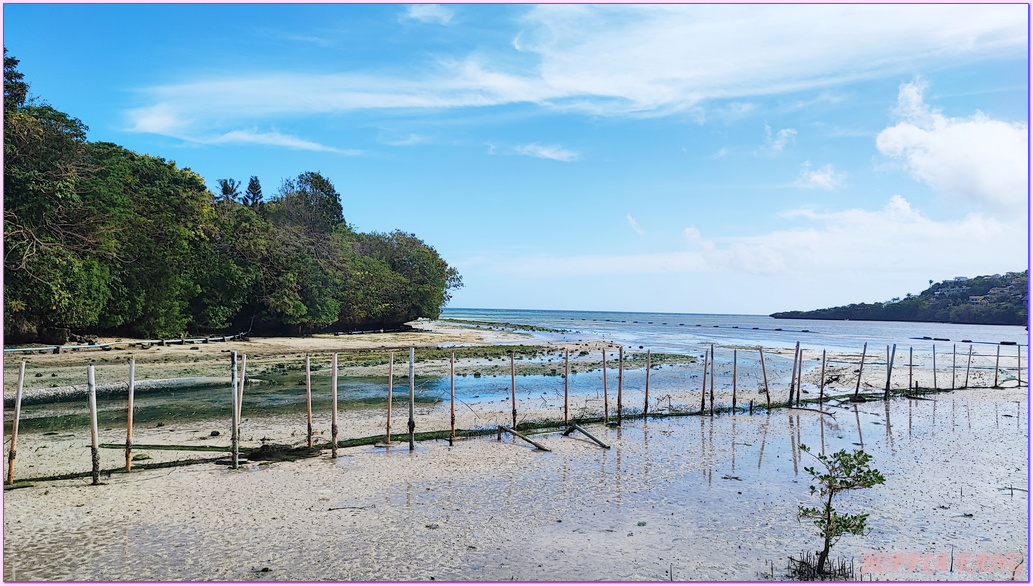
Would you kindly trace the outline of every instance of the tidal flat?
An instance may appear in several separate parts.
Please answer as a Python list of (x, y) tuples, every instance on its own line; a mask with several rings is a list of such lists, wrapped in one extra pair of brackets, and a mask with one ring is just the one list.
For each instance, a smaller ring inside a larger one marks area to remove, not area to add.
[[(843, 537), (832, 554), (854, 559), (858, 572), (873, 553), (952, 555), (953, 569), (865, 571), (867, 580), (1028, 580), (1026, 562), (1013, 569), (974, 567), (973, 556), (1028, 554), (1028, 405), (1026, 388), (972, 389), (864, 403), (833, 401), (820, 413), (807, 408), (626, 421), (621, 428), (592, 424), (585, 428), (612, 447), (606, 451), (579, 434), (541, 433), (532, 437), (553, 451), (544, 453), (508, 436), (419, 443), (412, 453), (404, 443), (390, 448), (359, 447), (342, 449), (336, 462), (327, 455), (293, 462), (251, 463), (236, 471), (212, 464), (110, 475), (97, 487), (85, 479), (42, 482), (5, 493), (4, 580), (563, 580), (756, 580), (782, 577), (788, 557), (820, 546), (816, 529), (795, 517), (798, 505), (814, 505), (805, 468), (817, 462), (798, 447), (802, 442), (814, 452), (864, 448), (886, 477), (885, 485), (845, 494), (836, 504), (841, 511), (869, 513), (870, 535)], [(252, 434), (284, 434), (295, 416), (273, 415), (245, 422)], [(384, 423), (380, 407), (349, 410), (347, 422), (370, 421), (371, 429)], [(420, 407), (424, 420), (447, 418), (448, 404), (434, 403)], [(155, 434), (208, 431), (200, 422), (153, 430)]]

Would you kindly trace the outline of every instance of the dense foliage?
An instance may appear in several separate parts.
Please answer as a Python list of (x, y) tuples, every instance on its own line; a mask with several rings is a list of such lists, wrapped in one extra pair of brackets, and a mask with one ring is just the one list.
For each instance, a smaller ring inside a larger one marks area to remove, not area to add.
[(982, 276), (970, 279), (958, 279), (936, 283), (930, 282), (930, 287), (917, 296), (908, 294), (905, 298), (870, 304), (862, 303), (810, 311), (794, 311), (771, 314), (775, 318), (806, 319), (904, 321), (1007, 325), (1026, 325), (1028, 320), (1028, 270), (1004, 275)]
[(460, 276), (429, 246), (414, 235), (401, 232), (362, 234), (345, 222), (340, 196), (330, 180), (313, 171), (283, 182), (276, 194), (265, 199), (258, 178), (252, 175), (244, 192), (236, 179), (219, 179), (220, 194), (209, 192), (202, 177), (161, 158), (139, 154), (110, 143), (87, 142), (85, 124), (29, 96), (29, 86), (4, 49), (4, 328), (6, 337), (33, 339), (50, 330), (69, 328), (80, 333), (105, 332), (151, 337), (231, 330), (276, 333), (305, 333), (327, 328), (354, 329), (394, 328), (417, 317), (436, 318), (453, 290), (462, 285)]

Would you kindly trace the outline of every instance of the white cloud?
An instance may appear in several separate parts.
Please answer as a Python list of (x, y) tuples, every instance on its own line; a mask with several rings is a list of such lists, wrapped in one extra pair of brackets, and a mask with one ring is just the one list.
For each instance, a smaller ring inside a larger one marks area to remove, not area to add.
[(580, 157), (578, 153), (563, 148), (557, 145), (542, 145), (535, 143), (531, 143), (516, 147), (516, 152), (522, 155), (567, 162), (573, 161)]
[(645, 231), (641, 228), (636, 220), (633, 218), (629, 212), (626, 217), (629, 224), (636, 233), (641, 236), (645, 234)]
[[(209, 78), (149, 88), (142, 93), (148, 103), (129, 112), (133, 131), (163, 133), (195, 127), (206, 131), (244, 120), (252, 123), (276, 115), (307, 116), (367, 109), (413, 109), (491, 106), (524, 102), (557, 109), (604, 115), (660, 115), (693, 109), (706, 100), (726, 99), (731, 113), (748, 111), (751, 97), (826, 87), (845, 82), (908, 71), (924, 64), (999, 56), (1025, 57), (1028, 47), (1026, 7), (1022, 5), (540, 5), (532, 7), (521, 20), (524, 27), (516, 40), (482, 48), (472, 55), (436, 56), (432, 61), (403, 63), (407, 73), (336, 71), (309, 73), (270, 71), (236, 75), (219, 72)], [(425, 22), (451, 22), (451, 9), (435, 5), (412, 5), (405, 14)]]
[(841, 186), (845, 177), (842, 173), (835, 171), (833, 165), (830, 163), (818, 169), (813, 169), (809, 161), (806, 161), (801, 167), (800, 175), (794, 185), (803, 188), (817, 188), (827, 190), (832, 190)]
[(706, 157), (707, 160), (716, 160), (724, 157), (728, 155), (730, 151), (727, 147), (721, 147), (718, 151)]
[(282, 134), (275, 131), (271, 132), (245, 131), (238, 130), (225, 133), (217, 137), (209, 139), (195, 138), (196, 141), (211, 144), (224, 144), (228, 143), (239, 144), (256, 144), (272, 146), (280, 146), (300, 150), (323, 152), (329, 152), (348, 155), (359, 155), (363, 151), (352, 149), (340, 149), (305, 140), (297, 137)]
[(1020, 122), (1013, 123), (992, 119), (978, 111), (969, 118), (949, 118), (924, 103), (921, 82), (901, 84), (896, 113), (903, 121), (882, 131), (876, 139), (876, 146), (881, 153), (902, 162), (915, 179), (928, 184), (938, 192), (954, 199), (966, 202), (985, 212), (1004, 216), (1028, 212), (1029, 183), (1028, 125)]
[(761, 151), (773, 155), (780, 154), (788, 144), (795, 142), (797, 131), (792, 128), (784, 128), (773, 134), (772, 129), (769, 125), (765, 124), (765, 143)]
[(434, 23), (446, 25), (450, 23), (454, 15), (454, 11), (441, 5), (433, 4), (418, 4), (414, 5), (409, 5), (406, 10), (406, 16), (424, 23)]
[(799, 276), (822, 275), (824, 279), (854, 280), (857, 274), (881, 275), (919, 270), (930, 275), (983, 271), (988, 258), (994, 258), (993, 266), (1028, 266), (1027, 229), (1024, 217), (1008, 222), (974, 213), (960, 220), (940, 222), (929, 219), (900, 195), (895, 195), (879, 210), (850, 209), (836, 212), (820, 212), (804, 209), (787, 212), (782, 216), (810, 222), (811, 227), (775, 231), (762, 235), (706, 238), (692, 225), (682, 232), (685, 245), (683, 250), (631, 255), (584, 255), (568, 256), (540, 255), (512, 258), (495, 257), (479, 266), (494, 274), (504, 274), (522, 278), (535, 278), (673, 273), (706, 273)]

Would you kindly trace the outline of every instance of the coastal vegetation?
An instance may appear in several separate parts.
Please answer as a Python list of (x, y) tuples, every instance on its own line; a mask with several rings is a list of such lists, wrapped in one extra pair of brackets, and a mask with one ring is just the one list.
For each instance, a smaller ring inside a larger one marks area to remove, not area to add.
[(797, 319), (938, 322), (995, 325), (1025, 325), (1028, 320), (1028, 270), (1019, 272), (970, 278), (961, 277), (937, 283), (930, 281), (930, 287), (916, 296), (909, 293), (903, 298), (895, 298), (887, 302), (861, 303), (810, 311), (790, 311), (771, 314), (774, 318)]
[(409, 232), (359, 233), (345, 220), (341, 197), (332, 182), (318, 172), (305, 172), (284, 181), (269, 198), (254, 175), (243, 193), (236, 179), (218, 179), (219, 193), (211, 193), (201, 175), (159, 157), (134, 152), (113, 143), (86, 140), (87, 125), (30, 94), (28, 84), (4, 48), (4, 329), (7, 339), (64, 343), (71, 333), (100, 333), (149, 337), (231, 331), (298, 335), (330, 329), (395, 329), (418, 317), (436, 318), (453, 291), (462, 285), (461, 276), (430, 246)]

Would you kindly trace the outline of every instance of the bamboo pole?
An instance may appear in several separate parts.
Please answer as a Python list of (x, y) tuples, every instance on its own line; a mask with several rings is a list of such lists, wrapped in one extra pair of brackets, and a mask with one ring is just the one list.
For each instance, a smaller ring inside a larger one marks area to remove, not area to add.
[(510, 354), (511, 362), (511, 389), (512, 411), (512, 426), (515, 430), (517, 423), (517, 408), (515, 388), (515, 354), (511, 352)]
[(770, 396), (768, 380), (766, 372), (766, 368), (765, 363), (763, 352), (763, 348), (760, 348), (760, 358), (762, 369), (763, 378), (764, 384), (764, 389), (766, 397), (766, 403), (768, 408), (770, 408)]
[(804, 360), (803, 353), (804, 351), (802, 347), (799, 352), (799, 357), (797, 369), (797, 383), (796, 406), (799, 406), (802, 398), (802, 380), (803, 358)]
[(893, 344), (892, 348), (892, 352), (889, 353), (887, 367), (887, 378), (885, 390), (885, 398), (889, 398), (890, 391), (892, 370), (894, 361), (895, 360), (896, 344)]
[(972, 355), (973, 351), (973, 347), (970, 343), (970, 346), (966, 368), (965, 381), (964, 388), (968, 388), (969, 382), (969, 376), (970, 372)]
[(339, 430), (338, 425), (338, 353), (333, 353), (331, 363), (331, 457), (335, 460), (338, 456), (338, 434)]
[(735, 412), (737, 403), (737, 350), (733, 350), (733, 384), (732, 405), (732, 409), (733, 413)]
[(936, 353), (935, 344), (933, 344), (932, 347), (933, 374), (934, 391), (938, 390), (937, 378), (936, 359)]
[(239, 466), (239, 415), (237, 407), (237, 395), (238, 391), (237, 384), (237, 351), (231, 351), (231, 452), (231, 468), (236, 470)]
[(789, 390), (788, 403), (789, 407), (793, 406), (794, 393), (795, 389), (796, 379), (797, 364), (799, 353), (799, 342), (797, 342), (794, 351), (794, 358), (791, 370), (791, 378)]
[(856, 386), (855, 389), (854, 398), (857, 398), (859, 395), (860, 386), (863, 374), (863, 368), (866, 356), (867, 342), (865, 342), (864, 345), (861, 358)]
[(525, 435), (507, 426), (499, 426), (499, 434), (501, 438), (501, 431), (507, 432), (533, 445), (537, 449), (543, 451), (550, 452), (551, 450), (543, 445), (531, 439)]
[(309, 450), (313, 447), (312, 409), (311, 378), (311, 372), (310, 357), (306, 356), (305, 362), (306, 374), (306, 397), (307, 419), (307, 441)]
[(576, 431), (580, 432), (596, 443), (601, 447), (605, 449), (610, 449), (610, 446), (606, 444), (585, 430), (581, 426), (574, 424), (570, 425), (562, 435), (565, 436), (569, 436), (572, 432)]
[(709, 350), (705, 350), (704, 361), (704, 368), (702, 380), (701, 397), (701, 407), (700, 412), (702, 415), (705, 411), (706, 396), (707, 388), (707, 379), (709, 364)]
[(455, 435), (455, 378), (454, 373), (455, 353), (452, 351), (450, 359), (450, 417), (451, 429), (449, 439), (449, 444), (450, 446), (454, 445)]
[(127, 406), (127, 432), (125, 452), (126, 470), (131, 471), (132, 451), (132, 440), (135, 387), (135, 359), (130, 358), (129, 363), (128, 397)]
[(710, 369), (710, 415), (713, 416), (715, 412), (715, 386), (714, 379), (716, 367), (715, 359), (716, 355), (714, 347), (714, 344), (711, 344), (710, 357), (711, 366)]
[(651, 367), (651, 353), (647, 348), (646, 376), (645, 377), (645, 397), (643, 415), (644, 420), (648, 417), (649, 394), (650, 373)]
[(88, 381), (88, 397), (90, 413), (91, 431), (91, 449), (92, 471), (92, 485), (99, 485), (100, 465), (98, 429), (97, 400), (94, 364), (90, 364), (87, 369)]
[(237, 395), (237, 402), (238, 424), (239, 426), (242, 422), (242, 407), (243, 401), (244, 385), (246, 378), (246, 360), (247, 356), (246, 354), (242, 354), (240, 362), (240, 374), (238, 380), (238, 385), (239, 391)]
[(827, 350), (823, 349), (822, 356), (822, 361), (821, 374), (819, 394), (819, 410), (823, 403), (823, 399), (825, 383), (826, 359), (826, 351)]
[(565, 363), (564, 386), (564, 424), (569, 425), (569, 378), (570, 374), (569, 359), (569, 349), (565, 349)]
[(953, 346), (952, 369), (952, 379), (951, 390), (955, 390), (956, 386), (956, 369), (957, 347), (956, 349), (957, 344), (955, 343)]
[(393, 374), (394, 352), (390, 350), (389, 357), (387, 402), (387, 418), (385, 442), (388, 446), (391, 442), (391, 428), (392, 414), (393, 392)]
[(994, 388), (998, 387), (998, 379), (1000, 359), (1000, 354), (1001, 346), (999, 343), (997, 346), (997, 352), (995, 364), (995, 369)]
[(409, 450), (412, 451), (415, 449), (415, 381), (414, 358), (414, 347), (410, 347), (409, 354), (409, 418), (408, 422), (409, 438)]
[(606, 368), (607, 359), (605, 350), (602, 351), (603, 358), (602, 362), (603, 384), (604, 414), (604, 423), (609, 424), (608, 399), (608, 392)]
[(16, 456), (16, 447), (20, 417), (21, 405), (23, 394), (24, 375), (26, 365), (26, 361), (21, 361), (20, 365), (15, 404), (14, 418), (12, 426), (12, 433), (10, 450), (8, 456), (8, 472), (6, 482), (8, 485), (13, 484), (13, 469)]
[(618, 381), (617, 404), (617, 425), (621, 427), (622, 421), (622, 394), (623, 382), (624, 360), (624, 356), (623, 345), (619, 349), (619, 364)]
[(1022, 373), (1021, 362), (1021, 346), (1017, 344), (1017, 387), (1021, 388), (1022, 384), (1021, 373)]
[(909, 381), (908, 385), (909, 391), (913, 388), (914, 384), (913, 377), (913, 347), (909, 346)]

